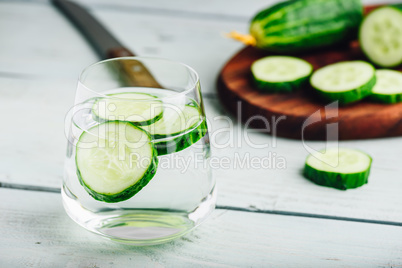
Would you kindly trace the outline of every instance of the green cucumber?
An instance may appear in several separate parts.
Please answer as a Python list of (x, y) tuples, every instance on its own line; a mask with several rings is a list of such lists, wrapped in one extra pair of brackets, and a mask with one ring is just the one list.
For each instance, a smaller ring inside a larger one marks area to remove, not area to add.
[(204, 116), (200, 113), (200, 109), (198, 107), (191, 105), (184, 105), (183, 107), (172, 105), (166, 105), (162, 119), (151, 125), (141, 127), (146, 131), (149, 132), (151, 136), (154, 140), (158, 155), (163, 155), (180, 151), (188, 147), (196, 142), (206, 134), (207, 128)]
[(362, 49), (368, 58), (374, 63), (382, 67), (395, 67), (402, 64), (402, 5), (397, 5), (393, 6), (389, 6), (378, 8), (367, 15), (360, 28), (359, 37), (360, 44)]
[(252, 64), (251, 69), (256, 86), (260, 89), (269, 92), (291, 92), (299, 89), (308, 84), (308, 79), (312, 72), (313, 68), (311, 64), (306, 61), (299, 58), (287, 56), (267, 56), (256, 61)]
[(402, 73), (399, 71), (383, 69), (376, 71), (376, 78), (377, 80), (375, 85), (372, 90), (372, 94), (370, 97), (371, 99), (379, 102), (388, 103), (395, 103), (402, 102)]
[(314, 154), (311, 154), (307, 157), (304, 170), (305, 177), (317, 184), (344, 190), (359, 187), (367, 183), (372, 161), (372, 158), (367, 154), (357, 150), (344, 148), (332, 148), (325, 151), (318, 152)]
[(357, 37), (358, 28), (362, 20), (363, 8), (360, 0), (296, 0), (294, 1), (285, 1), (272, 6), (269, 8), (261, 11), (252, 19), (250, 27), (250, 34), (255, 40), (255, 44), (257, 47), (280, 53), (291, 53), (310, 50), (323, 47), (332, 46), (341, 43), (345, 43)]
[(163, 106), (162, 102), (152, 95), (144, 93), (136, 93), (129, 92), (125, 93), (108, 94), (104, 97), (97, 99), (93, 105), (92, 112), (95, 116), (95, 120), (101, 122), (118, 120), (119, 121), (124, 121), (133, 123), (135, 125), (149, 125), (159, 120), (163, 114)]
[(130, 123), (117, 121), (111, 121), (99, 124), (82, 133), (76, 146), (76, 159), (77, 173), (80, 183), (89, 194), (96, 200), (110, 203), (123, 201), (128, 199), (136, 194), (152, 179), (156, 172), (158, 163), (157, 153), (155, 148), (148, 133), (136, 126)]
[(375, 68), (369, 63), (362, 61), (347, 61), (343, 62), (340, 62), (328, 65), (314, 72), (310, 79), (311, 84), (323, 98), (332, 101), (338, 100), (340, 104), (346, 104), (360, 100), (371, 94), (372, 89), (376, 81)]

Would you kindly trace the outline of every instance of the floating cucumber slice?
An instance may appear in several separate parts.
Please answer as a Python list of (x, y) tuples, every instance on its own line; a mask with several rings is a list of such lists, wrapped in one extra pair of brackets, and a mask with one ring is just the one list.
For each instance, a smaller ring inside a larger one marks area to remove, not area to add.
[(360, 28), (359, 37), (360, 44), (362, 49), (370, 60), (377, 65), (384, 67), (394, 67), (402, 64), (402, 5), (397, 6), (390, 6), (378, 8), (367, 15)]
[(252, 64), (251, 69), (256, 86), (260, 89), (269, 92), (290, 92), (301, 88), (308, 83), (308, 77), (312, 74), (313, 66), (306, 61), (295, 57), (285, 56), (268, 56), (256, 61)]
[(155, 144), (159, 156), (168, 154), (178, 152), (187, 148), (198, 141), (203, 137), (204, 137), (207, 131), (206, 120), (202, 120), (198, 126), (194, 127), (191, 131), (182, 133), (176, 137), (171, 139), (167, 139), (156, 141)]
[(159, 155), (163, 155), (180, 151), (192, 145), (204, 136), (207, 132), (207, 128), (204, 116), (202, 116), (198, 107), (191, 105), (185, 105), (181, 107), (173, 105), (166, 105), (165, 108), (163, 117), (158, 121), (151, 125), (141, 127), (149, 133), (155, 141), (155, 144)]
[(375, 85), (372, 90), (372, 95), (369, 97), (374, 100), (385, 103), (396, 103), (402, 101), (402, 73), (398, 71), (392, 70), (382, 69), (384, 70), (376, 70), (376, 78), (377, 80)]
[(93, 106), (92, 111), (96, 120), (101, 122), (108, 121), (112, 121), (116, 120), (130, 122), (136, 125), (148, 125), (154, 123), (162, 117), (163, 111), (163, 105), (161, 101), (157, 100), (155, 96), (144, 93), (125, 93), (109, 94), (105, 97), (97, 99)]
[(130, 123), (117, 121), (110, 121), (93, 127), (81, 135), (76, 146), (76, 157), (77, 173), (81, 184), (92, 197), (97, 200), (107, 202), (118, 202), (126, 200), (130, 198), (140, 191), (152, 178), (155, 175), (158, 163), (157, 153), (148, 133)]
[(305, 165), (304, 174), (310, 180), (320, 185), (331, 187), (344, 190), (361, 186), (368, 182), (368, 178), (372, 160), (370, 156), (358, 150), (343, 148), (333, 148), (322, 151), (315, 154), (311, 154), (307, 157)]
[(375, 68), (369, 63), (362, 61), (347, 61), (343, 62), (340, 62), (328, 65), (314, 72), (310, 79), (310, 83), (318, 92), (322, 97), (328, 100), (334, 101), (338, 100), (340, 104), (345, 104), (357, 101), (371, 94), (371, 91), (376, 81)]

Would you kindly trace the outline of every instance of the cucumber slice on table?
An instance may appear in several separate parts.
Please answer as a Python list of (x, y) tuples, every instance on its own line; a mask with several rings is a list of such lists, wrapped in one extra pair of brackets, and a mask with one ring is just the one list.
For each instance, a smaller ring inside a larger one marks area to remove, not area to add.
[(384, 70), (376, 70), (376, 77), (377, 81), (372, 91), (372, 95), (369, 97), (374, 100), (385, 103), (396, 103), (402, 101), (402, 73), (398, 71), (392, 70), (382, 69)]
[(290, 92), (299, 89), (308, 83), (308, 78), (311, 74), (313, 69), (312, 65), (306, 61), (295, 57), (285, 56), (268, 56), (256, 61), (252, 64), (251, 69), (256, 86), (260, 89), (269, 92)]
[(155, 141), (155, 144), (159, 155), (163, 155), (180, 151), (190, 146), (202, 138), (206, 134), (207, 128), (204, 116), (200, 114), (200, 110), (198, 107), (191, 105), (185, 105), (181, 107), (177, 106), (169, 106), (171, 105), (165, 107), (164, 115), (161, 120), (158, 121), (151, 125), (141, 127), (149, 133)]
[(328, 65), (314, 72), (310, 79), (311, 84), (318, 92), (322, 97), (328, 100), (334, 101), (338, 100), (340, 104), (345, 104), (357, 101), (371, 94), (372, 89), (376, 81), (375, 68), (369, 63), (362, 61), (347, 61), (343, 62), (340, 62)]
[(304, 174), (310, 180), (320, 185), (331, 187), (344, 190), (361, 186), (368, 182), (368, 178), (372, 160), (370, 156), (358, 150), (343, 148), (334, 148), (314, 154), (311, 154), (307, 157), (305, 165)]
[(95, 116), (95, 119), (100, 122), (117, 120), (130, 122), (136, 125), (148, 125), (154, 123), (162, 117), (163, 111), (163, 105), (161, 101), (156, 99), (158, 97), (144, 93), (133, 93), (130, 92), (126, 93), (109, 94), (102, 98), (97, 99), (93, 105), (92, 112)]
[(383, 67), (395, 67), (402, 64), (402, 5), (394, 6), (390, 6), (378, 8), (367, 15), (360, 28), (359, 37), (360, 44), (362, 49), (370, 60), (374, 63)]
[(140, 191), (152, 178), (155, 175), (158, 163), (157, 153), (148, 133), (130, 123), (117, 121), (110, 121), (93, 127), (81, 135), (76, 146), (76, 159), (77, 173), (80, 183), (93, 198), (100, 201), (109, 202), (118, 202), (126, 200), (130, 198)]

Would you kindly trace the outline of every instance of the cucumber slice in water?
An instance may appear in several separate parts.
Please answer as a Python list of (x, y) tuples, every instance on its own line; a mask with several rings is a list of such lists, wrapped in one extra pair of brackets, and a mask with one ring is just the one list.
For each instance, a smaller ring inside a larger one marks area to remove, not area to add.
[(357, 101), (371, 94), (371, 91), (376, 81), (375, 68), (369, 63), (362, 61), (347, 61), (343, 62), (340, 62), (328, 65), (314, 72), (310, 79), (311, 84), (323, 98), (332, 101), (338, 100), (340, 104), (345, 104)]
[(130, 198), (140, 191), (152, 178), (156, 173), (158, 162), (156, 151), (148, 133), (130, 123), (115, 121), (110, 121), (93, 127), (81, 135), (76, 146), (76, 159), (77, 173), (80, 183), (93, 198), (100, 201), (109, 202), (118, 202), (126, 200)]
[(393, 103), (402, 102), (402, 73), (398, 71), (392, 70), (382, 69), (384, 70), (376, 70), (376, 77), (377, 81), (372, 91), (372, 95), (369, 97), (373, 100), (385, 103)]
[(190, 146), (202, 138), (207, 133), (207, 128), (204, 116), (202, 116), (198, 107), (191, 105), (185, 105), (181, 107), (173, 105), (166, 105), (165, 108), (163, 118), (151, 125), (141, 127), (146, 131), (149, 132), (154, 140), (159, 155), (163, 155), (180, 151)]
[(397, 6), (390, 6), (378, 8), (367, 15), (360, 28), (359, 37), (360, 44), (367, 57), (374, 63), (383, 67), (395, 67), (402, 64), (402, 5)]
[(306, 61), (295, 57), (285, 56), (268, 56), (256, 61), (252, 64), (251, 69), (256, 86), (260, 89), (269, 92), (290, 92), (299, 89), (308, 84), (308, 77), (312, 74), (313, 66)]
[(157, 121), (162, 117), (163, 111), (163, 105), (161, 101), (157, 100), (155, 96), (144, 93), (133, 93), (130, 92), (126, 93), (109, 94), (105, 97), (97, 99), (93, 106), (92, 111), (96, 120), (101, 122), (108, 121), (114, 121), (114, 120), (130, 122), (136, 125), (148, 125)]
[(305, 177), (306, 177), (317, 184), (343, 190), (360, 187), (368, 182), (368, 178), (372, 161), (371, 157), (365, 153), (357, 150), (344, 148), (331, 148), (333, 149), (328, 149), (324, 152), (322, 151), (318, 153), (309, 155), (306, 160), (304, 172)]

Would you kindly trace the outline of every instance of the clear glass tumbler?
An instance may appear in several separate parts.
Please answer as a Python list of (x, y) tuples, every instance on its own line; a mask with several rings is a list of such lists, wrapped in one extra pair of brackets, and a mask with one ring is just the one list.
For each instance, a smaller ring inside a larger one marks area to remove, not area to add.
[(215, 182), (209, 166), (210, 150), (206, 120), (197, 73), (187, 65), (165, 59), (138, 57), (126, 57), (101, 61), (86, 68), (80, 75), (76, 93), (75, 104), (66, 116), (66, 134), (68, 138), (68, 144), (62, 193), (63, 205), (68, 215), (76, 222), (88, 230), (115, 241), (137, 245), (146, 245), (163, 243), (183, 235), (201, 223), (214, 210), (216, 197)]

